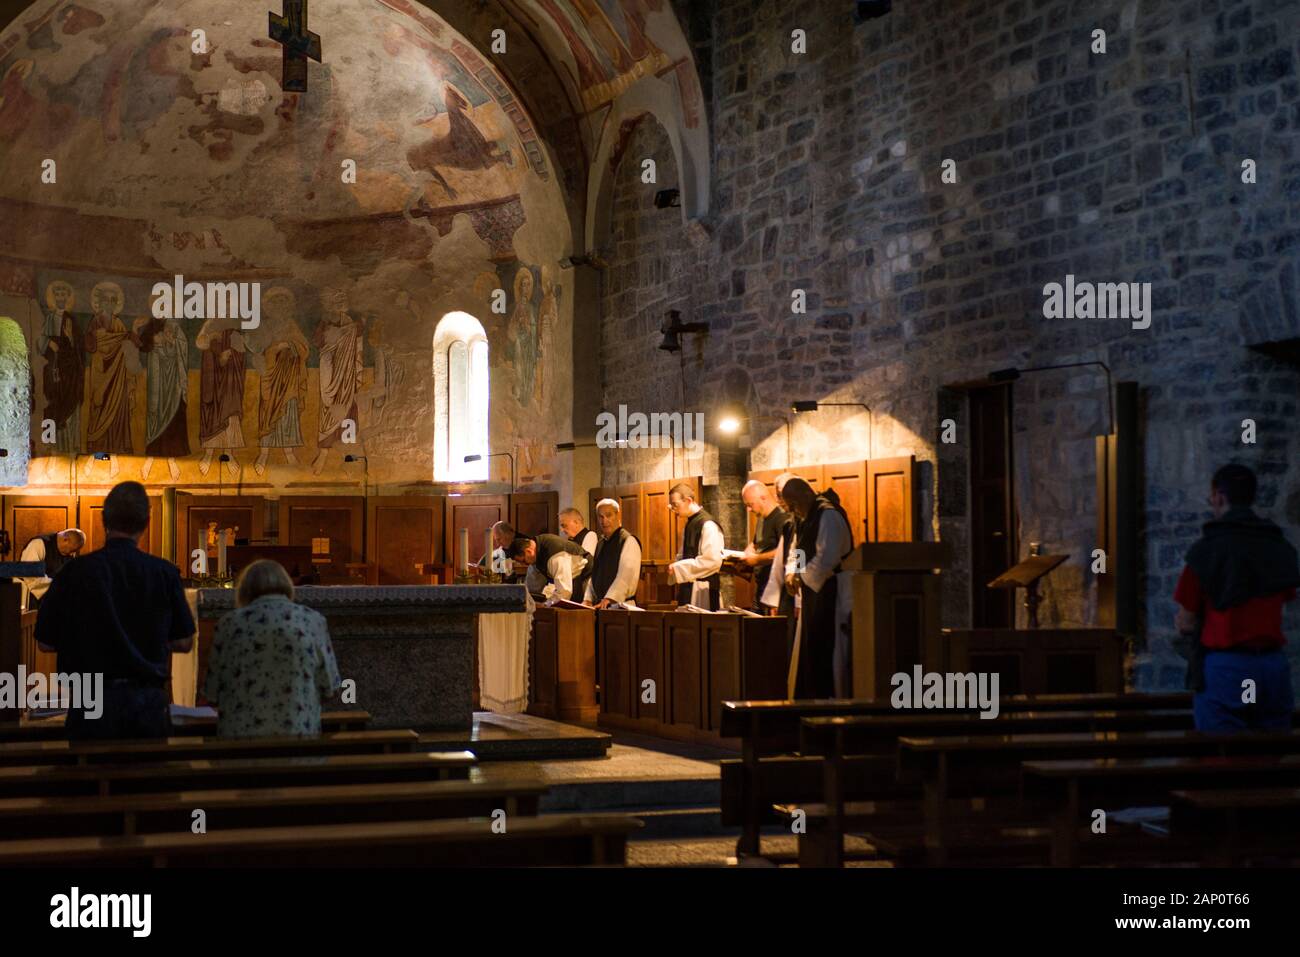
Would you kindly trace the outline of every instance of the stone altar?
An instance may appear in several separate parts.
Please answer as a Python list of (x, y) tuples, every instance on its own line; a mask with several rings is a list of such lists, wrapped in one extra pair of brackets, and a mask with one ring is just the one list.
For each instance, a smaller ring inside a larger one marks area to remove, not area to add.
[[(524, 585), (412, 585), (408, 586), (306, 586), (295, 589), (295, 600), (326, 616), (342, 679), (356, 682), (356, 701), (345, 704), (371, 712), (371, 728), (466, 729), (472, 728), (473, 648), (476, 615), (524, 611), (527, 600)], [(200, 620), (216, 620), (236, 606), (233, 589), (200, 589), (198, 607)]]

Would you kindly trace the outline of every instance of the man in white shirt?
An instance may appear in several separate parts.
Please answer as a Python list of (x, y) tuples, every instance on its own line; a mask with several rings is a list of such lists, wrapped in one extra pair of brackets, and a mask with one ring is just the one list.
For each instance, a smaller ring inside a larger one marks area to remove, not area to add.
[(545, 533), (534, 536), (517, 536), (507, 550), (507, 557), (528, 566), (525, 582), (530, 594), (540, 594), (547, 600), (571, 600), (574, 594), (581, 598), (589, 574), (590, 558), (579, 545), (556, 535)]
[(55, 575), (85, 546), (86, 536), (80, 529), (70, 528), (58, 532), (34, 537), (24, 547), (19, 560), (23, 562), (41, 562), (46, 569), (43, 576), (19, 579), (25, 587), (24, 608), (35, 608), (48, 590)]
[(588, 554), (594, 557), (599, 540), (597, 533), (586, 528), (584, 518), (580, 510), (571, 507), (565, 509), (559, 513), (559, 526), (565, 537), (581, 546)]
[(634, 607), (641, 568), (642, 550), (638, 539), (622, 527), (621, 508), (618, 501), (606, 498), (599, 501), (596, 506), (597, 523), (600, 534), (600, 542), (596, 548), (592, 573), (585, 590), (585, 602), (603, 610), (615, 602)]
[[(850, 586), (846, 574), (840, 571), (840, 563), (853, 549), (851, 529), (841, 507), (825, 495), (817, 495), (806, 481), (794, 477), (786, 483), (783, 494), (799, 522), (794, 561), (787, 564), (787, 589), (801, 595), (798, 630), (798, 662), (795, 689), (795, 698), (847, 697), (851, 686), (850, 640), (847, 632)], [(800, 559), (803, 566), (802, 571), (797, 570)]]
[(724, 540), (720, 525), (695, 501), (693, 489), (687, 484), (681, 483), (670, 489), (668, 508), (685, 521), (682, 544), (677, 560), (669, 565), (670, 580), (677, 586), (676, 602), (679, 606), (689, 604), (715, 612), (719, 607), (720, 577)]

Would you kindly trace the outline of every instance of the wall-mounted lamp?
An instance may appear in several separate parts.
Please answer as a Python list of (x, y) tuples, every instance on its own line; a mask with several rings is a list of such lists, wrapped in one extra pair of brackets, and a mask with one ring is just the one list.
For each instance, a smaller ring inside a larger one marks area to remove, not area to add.
[(791, 411), (796, 414), (815, 412), (824, 407), (855, 407), (865, 409), (868, 415), (868, 459), (873, 458), (874, 430), (873, 413), (868, 405), (858, 402), (821, 402), (814, 400), (801, 400), (792, 402)]
[(708, 332), (708, 324), (703, 322), (694, 322), (686, 323), (682, 322), (680, 310), (671, 310), (666, 313), (664, 322), (660, 331), (664, 335), (658, 349), (672, 353), (678, 352), (682, 350), (681, 335), (686, 334), (702, 334)]
[(654, 198), (654, 204), (657, 209), (678, 208), (681, 206), (680, 197), (680, 190), (676, 188), (669, 188), (658, 191)]
[(7, 449), (0, 448), (0, 458), (7, 457), (9, 453)]
[(1105, 373), (1108, 410), (1108, 434), (1115, 433), (1115, 417), (1111, 371), (1107, 365), (1099, 360), (1031, 367), (1022, 369), (1014, 367), (994, 371), (989, 374), (989, 380), (1000, 383), (1017, 381), (1023, 373), (1030, 373), (1093, 366), (1099, 367)]
[(584, 443), (566, 442), (556, 444), (555, 449), (557, 452), (562, 451), (572, 451), (578, 448), (600, 447), (598, 443)]
[(514, 491), (516, 486), (515, 477), (515, 463), (513, 455), (508, 452), (503, 452), (499, 453), (491, 453), (486, 456), (479, 454), (465, 455), (464, 462), (468, 463), (475, 462), (496, 457), (504, 456), (508, 458), (510, 462), (511, 478), (511, 490)]

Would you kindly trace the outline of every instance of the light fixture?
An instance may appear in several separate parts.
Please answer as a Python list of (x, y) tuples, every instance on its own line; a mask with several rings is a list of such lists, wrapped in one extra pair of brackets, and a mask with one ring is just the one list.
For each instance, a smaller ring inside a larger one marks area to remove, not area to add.
[(873, 413), (870, 407), (864, 403), (858, 402), (821, 402), (813, 400), (792, 401), (791, 411), (795, 413), (804, 413), (815, 412), (824, 407), (855, 407), (865, 409), (868, 415), (868, 453), (867, 458), (871, 459), (873, 455), (874, 431)]
[(723, 434), (732, 435), (737, 434), (740, 430), (742, 424), (740, 419), (733, 415), (726, 415), (718, 421), (718, 428)]
[[(588, 448), (590, 447), (599, 448), (599, 443), (584, 443), (567, 442), (555, 444), (555, 451), (573, 451), (578, 448)], [(626, 440), (622, 441), (626, 444)]]
[(1022, 369), (1014, 367), (992, 371), (988, 377), (992, 382), (999, 383), (1013, 382), (1019, 379), (1023, 373), (1028, 373), (1095, 366), (1103, 370), (1107, 383), (1108, 423), (1108, 434), (1115, 433), (1115, 417), (1111, 371), (1105, 362), (1098, 360), (1040, 366)]
[(665, 315), (665, 319), (660, 331), (664, 335), (658, 349), (672, 353), (681, 351), (682, 347), (681, 334), (708, 333), (708, 324), (703, 322), (694, 322), (686, 323), (682, 322), (680, 310), (669, 310)]
[(515, 477), (515, 463), (513, 455), (508, 452), (503, 452), (499, 453), (490, 453), (485, 456), (481, 454), (472, 454), (464, 456), (464, 463), (476, 462), (495, 457), (505, 456), (509, 459), (511, 472), (511, 491), (513, 492), (516, 486)]
[(858, 24), (866, 21), (883, 17), (889, 14), (892, 9), (892, 0), (856, 0), (854, 18)]
[(680, 190), (676, 188), (669, 188), (658, 191), (654, 198), (654, 204), (657, 209), (678, 208), (681, 206), (680, 197)]

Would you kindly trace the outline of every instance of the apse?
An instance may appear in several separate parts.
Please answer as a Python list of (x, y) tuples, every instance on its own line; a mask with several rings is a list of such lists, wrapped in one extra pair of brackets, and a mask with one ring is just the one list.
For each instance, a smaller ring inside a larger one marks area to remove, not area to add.
[[(521, 485), (547, 486), (557, 479), (554, 446), (571, 405), (571, 276), (554, 265), (570, 249), (569, 219), (550, 154), (516, 92), (487, 56), (434, 12), (395, 0), (312, 0), (308, 25), (328, 54), (308, 65), (303, 92), (283, 89), (284, 48), (268, 35), (266, 10), (233, 0), (154, 0), (128, 5), (89, 0), (75, 5), (33, 6), (0, 36), (0, 217), (11, 225), (0, 237), (0, 314), (12, 316), (25, 333), (34, 372), (32, 484), (66, 484), (70, 454), (85, 477), (210, 484), (224, 462), (224, 480), (281, 485), (342, 478), (344, 455), (365, 453), (378, 483), (429, 483), (434, 480), (435, 406), (439, 382), (429, 351), (439, 319), (452, 311), (477, 316), (489, 348), (493, 445), (518, 449)], [(277, 292), (258, 322), (188, 313), (160, 321), (153, 310), (155, 284), (250, 284)], [(49, 371), (60, 347), (84, 367), (83, 389)], [(39, 442), (44, 420), (53, 419), (57, 441)]]

